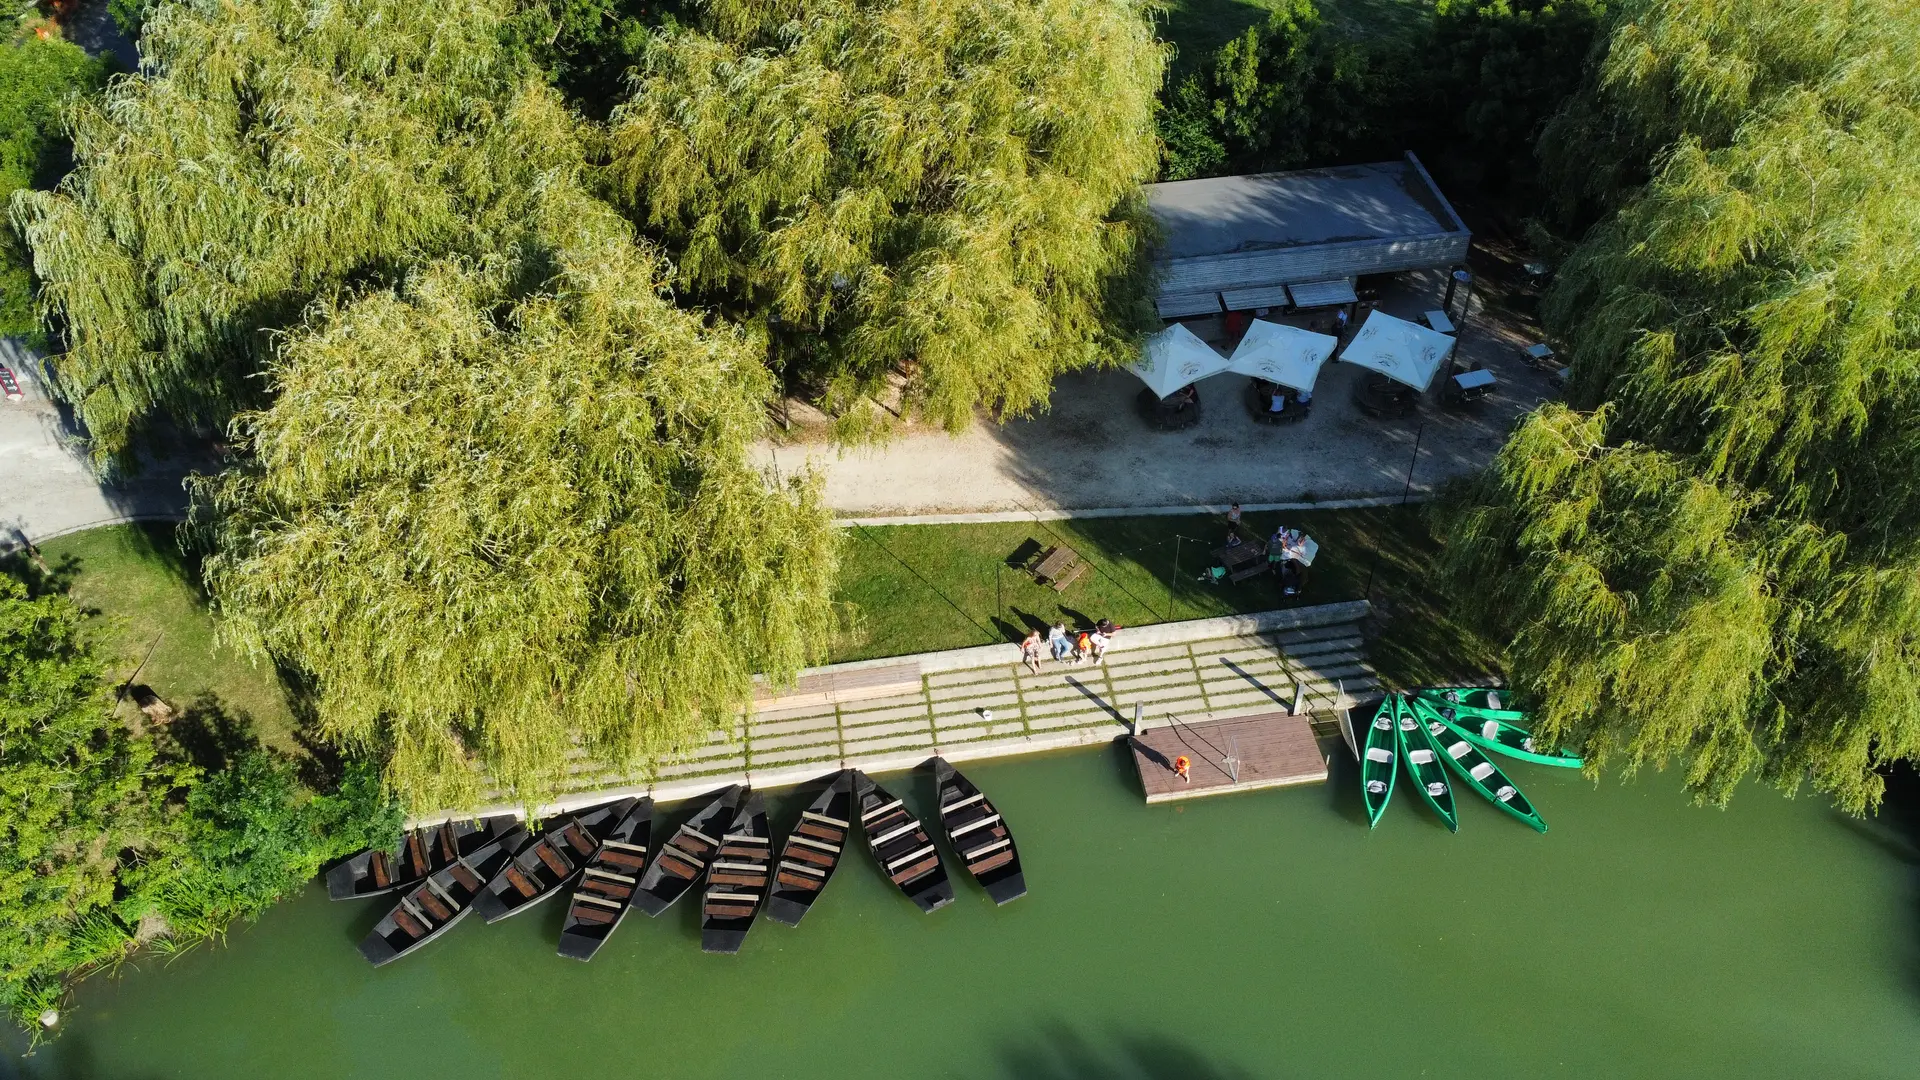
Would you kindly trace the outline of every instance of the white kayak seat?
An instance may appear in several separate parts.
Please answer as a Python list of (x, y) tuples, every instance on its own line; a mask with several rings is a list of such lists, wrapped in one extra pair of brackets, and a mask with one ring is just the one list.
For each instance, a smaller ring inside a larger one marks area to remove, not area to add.
[(1404, 731), (1413, 731), (1417, 729), (1417, 723), (1410, 717), (1402, 717), (1400, 721), (1400, 728)]
[(1370, 747), (1367, 752), (1367, 756), (1369, 760), (1382, 763), (1390, 763), (1393, 759), (1393, 755), (1390, 750), (1380, 747)]
[(1442, 796), (1448, 793), (1447, 785), (1443, 782), (1434, 782), (1427, 785), (1426, 789), (1429, 795), (1436, 797)]
[(1514, 796), (1518, 794), (1517, 789), (1510, 785), (1504, 785), (1494, 795), (1499, 801), (1504, 802), (1511, 800)]
[(1488, 707), (1492, 709), (1498, 710), (1503, 708), (1501, 697), (1497, 690), (1489, 690), (1487, 693)]
[(1448, 752), (1451, 757), (1457, 761), (1467, 755), (1472, 749), (1471, 745), (1463, 740), (1458, 740), (1448, 748)]
[(1373, 723), (1374, 728), (1381, 730), (1390, 730), (1392, 726), (1390, 719), (1385, 716), (1378, 716)]
[(1427, 765), (1435, 762), (1435, 754), (1429, 749), (1417, 749), (1409, 752), (1409, 760), (1416, 765)]
[(1490, 740), (1497, 740), (1500, 730), (1500, 726), (1498, 722), (1490, 719), (1484, 722), (1481, 727), (1481, 734), (1483, 738)]
[(1438, 720), (1427, 723), (1427, 727), (1429, 732), (1436, 736), (1444, 735), (1446, 731), (1446, 725)]
[(1495, 772), (1494, 766), (1490, 763), (1483, 761), (1468, 771), (1474, 780), (1484, 782), (1486, 778)]
[(1459, 703), (1459, 696), (1457, 691), (1449, 690), (1443, 694), (1445, 700), (1450, 703)]
[(1366, 789), (1369, 793), (1376, 794), (1381, 794), (1387, 790), (1387, 786), (1384, 781), (1376, 780), (1367, 781)]

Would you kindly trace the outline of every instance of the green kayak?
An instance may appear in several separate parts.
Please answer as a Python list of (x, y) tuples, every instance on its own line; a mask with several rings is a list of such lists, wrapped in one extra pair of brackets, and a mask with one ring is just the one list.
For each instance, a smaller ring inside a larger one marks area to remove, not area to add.
[(1361, 764), (1363, 796), (1369, 818), (1370, 828), (1376, 826), (1391, 797), (1396, 773), (1395, 738), (1393, 720), (1393, 696), (1389, 695), (1382, 703), (1365, 733)]
[(1503, 718), (1503, 714), (1461, 706), (1447, 705), (1423, 698), (1420, 702), (1445, 722), (1481, 748), (1521, 760), (1543, 765), (1579, 769), (1584, 763), (1578, 755), (1568, 751), (1543, 752), (1538, 749), (1529, 731)]
[(1457, 832), (1458, 825), (1452, 793), (1446, 779), (1446, 768), (1440, 763), (1438, 747), (1403, 696), (1396, 695), (1393, 699), (1400, 747), (1412, 781), (1424, 799), (1443, 820), (1449, 830)]
[(1444, 721), (1430, 703), (1416, 699), (1413, 703), (1416, 714), (1432, 737), (1443, 748), (1443, 755), (1467, 783), (1499, 808), (1542, 833), (1547, 831), (1547, 825), (1525, 796), (1502, 771), (1455, 726)]

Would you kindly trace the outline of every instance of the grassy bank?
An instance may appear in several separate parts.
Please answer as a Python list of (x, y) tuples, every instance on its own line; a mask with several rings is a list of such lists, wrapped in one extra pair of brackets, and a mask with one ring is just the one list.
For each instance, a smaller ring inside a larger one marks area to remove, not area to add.
[[(1400, 683), (1432, 682), (1491, 670), (1496, 653), (1490, 645), (1451, 620), (1429, 583), (1437, 545), (1417, 508), (1249, 514), (1245, 528), (1264, 537), (1282, 522), (1307, 530), (1321, 545), (1304, 595), (1283, 597), (1276, 576), (1268, 573), (1238, 584), (1215, 585), (1199, 580), (1227, 529), (1220, 517), (1164, 516), (999, 524), (853, 527), (846, 530), (840, 596), (856, 610), (856, 626), (838, 643), (832, 659), (842, 661), (1018, 640), (1029, 629), (1060, 619), (1086, 626), (1104, 617), (1128, 626), (1364, 598), (1370, 587), (1383, 630), (1370, 651), (1383, 676)], [(1019, 565), (1046, 548), (1063, 542), (1078, 551), (1092, 568), (1062, 593), (1036, 583)]]
[(181, 553), (172, 524), (157, 523), (111, 526), (50, 540), (40, 546), (41, 556), (57, 584), (68, 589), (77, 603), (97, 618), (114, 680), (146, 685), (177, 709), (218, 709), (237, 721), (250, 718), (255, 733), (264, 743), (293, 753), (299, 749), (293, 737), (294, 720), (285, 690), (273, 668), (254, 666), (231, 650), (216, 647), (213, 622), (200, 589), (197, 562)]

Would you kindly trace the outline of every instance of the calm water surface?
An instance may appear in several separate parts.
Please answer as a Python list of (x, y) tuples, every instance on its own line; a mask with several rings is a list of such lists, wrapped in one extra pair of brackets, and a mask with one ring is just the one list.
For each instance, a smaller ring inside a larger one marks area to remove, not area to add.
[[(1333, 785), (1147, 808), (1119, 753), (1099, 751), (968, 767), (1017, 828), (1032, 894), (998, 911), (969, 882), (953, 907), (923, 917), (887, 885), (860, 851), (798, 931), (762, 920), (737, 958), (701, 955), (691, 902), (656, 921), (632, 917), (591, 965), (555, 956), (561, 902), (489, 928), (470, 920), (422, 953), (375, 972), (352, 947), (382, 912), (378, 903), (328, 903), (318, 887), (217, 947), (82, 985), (62, 1039), (7, 1068), (37, 1080), (631, 1077), (1195, 1078), (1388, 1076), (1912, 1077), (1920, 1073), (1920, 970), (1913, 866), (1895, 838), (1832, 814), (1818, 800), (1747, 789), (1726, 813), (1689, 807), (1668, 778), (1596, 788), (1576, 775), (1518, 764), (1513, 771), (1554, 827), (1542, 838), (1463, 792), (1461, 833), (1451, 837), (1403, 790), (1378, 831), (1369, 835), (1339, 761)], [(891, 782), (925, 807), (932, 784), (919, 776)], [(799, 809), (789, 797), (778, 802), (783, 829)]]

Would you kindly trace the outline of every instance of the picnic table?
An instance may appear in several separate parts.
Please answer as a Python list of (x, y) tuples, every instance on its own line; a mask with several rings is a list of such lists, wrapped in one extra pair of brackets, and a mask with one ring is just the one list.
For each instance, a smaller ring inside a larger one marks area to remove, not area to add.
[(1212, 554), (1218, 564), (1226, 570), (1230, 581), (1238, 582), (1270, 570), (1270, 565), (1264, 557), (1266, 549), (1264, 542), (1256, 540), (1237, 545), (1221, 547), (1213, 550)]
[(1062, 591), (1086, 571), (1087, 565), (1074, 549), (1063, 544), (1049, 548), (1031, 570), (1036, 582), (1052, 587), (1056, 591)]

